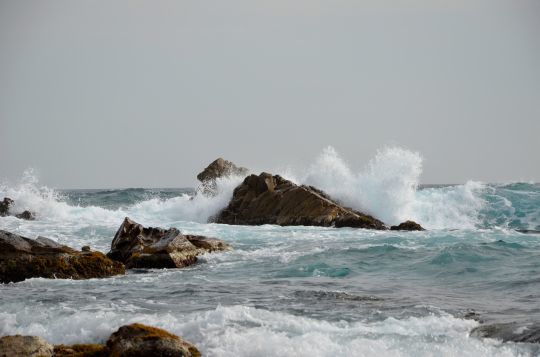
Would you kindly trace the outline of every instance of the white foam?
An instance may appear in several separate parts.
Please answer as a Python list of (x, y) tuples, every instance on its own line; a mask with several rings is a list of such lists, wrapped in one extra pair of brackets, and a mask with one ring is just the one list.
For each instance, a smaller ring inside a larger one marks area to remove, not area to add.
[(185, 194), (181, 196), (163, 200), (156, 198), (140, 202), (128, 208), (119, 208), (114, 210), (93, 206), (76, 206), (67, 204), (57, 192), (45, 186), (39, 186), (38, 181), (32, 170), (26, 170), (19, 184), (12, 186), (0, 185), (0, 197), (11, 197), (15, 202), (12, 211), (16, 213), (28, 209), (36, 213), (39, 221), (54, 221), (62, 224), (77, 223), (100, 225), (118, 224), (126, 216), (143, 221), (147, 224), (181, 220), (206, 223), (209, 217), (213, 216), (228, 204), (234, 189), (241, 181), (243, 177), (234, 176), (218, 179), (216, 195), (212, 198), (198, 193), (193, 197)]
[(452, 187), (417, 190), (422, 170), (422, 158), (420, 154), (400, 147), (388, 147), (378, 151), (375, 157), (360, 172), (354, 172), (332, 147), (327, 147), (303, 176), (296, 174), (297, 181), (318, 187), (342, 203), (351, 207), (371, 214), (388, 224), (392, 225), (411, 219), (431, 229), (456, 228), (473, 228), (477, 222), (478, 211), (483, 207), (483, 202), (479, 195), (484, 186), (480, 183), (470, 182), (464, 185)]
[(465, 355), (484, 356), (513, 356), (526, 353), (526, 346), (499, 343), (493, 340), (472, 338), (468, 336), (470, 330), (478, 324), (474, 321), (455, 318), (449, 315), (416, 317), (401, 319), (390, 318), (377, 322), (366, 322), (326, 321), (238, 305), (225, 307), (218, 306), (215, 310), (190, 314), (186, 316), (175, 316), (170, 313), (154, 314), (142, 314), (136, 311), (117, 311), (118, 307), (105, 308), (98, 312), (83, 311), (65, 311), (53, 317), (49, 310), (40, 310), (34, 315), (35, 309), (25, 309), (18, 314), (0, 313), (0, 334), (26, 334), (39, 335), (53, 343), (79, 343), (102, 342), (121, 325), (139, 322), (167, 329), (193, 343), (207, 356), (342, 356), (461, 356)]

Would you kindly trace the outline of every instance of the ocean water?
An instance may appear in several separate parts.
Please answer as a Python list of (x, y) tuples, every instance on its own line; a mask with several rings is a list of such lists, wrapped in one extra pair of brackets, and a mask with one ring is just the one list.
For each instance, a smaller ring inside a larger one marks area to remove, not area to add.
[(176, 227), (183, 232), (217, 237), (232, 244), (234, 251), (204, 255), (196, 265), (183, 269), (129, 271), (126, 276), (82, 281), (35, 279), (0, 286), (0, 335), (17, 334), (40, 335), (52, 343), (83, 343), (103, 341), (122, 324), (139, 322), (162, 327), (196, 344), (206, 356), (540, 356), (539, 345), (510, 343), (468, 336), (481, 323), (464, 317), (474, 311), (487, 323), (514, 322), (522, 329), (540, 320), (540, 185), (533, 183), (492, 184), (473, 182), (457, 185), (418, 185), (422, 170), (422, 160), (419, 154), (399, 148), (384, 149), (357, 173), (329, 147), (308, 167), (296, 173), (286, 169), (282, 174), (296, 182), (313, 184), (347, 205), (374, 214), (390, 225), (413, 218), (429, 230), (422, 232), (399, 232), (341, 228), (258, 226), (232, 226), (207, 223), (208, 219), (226, 205), (241, 177), (220, 180), (218, 196), (211, 198), (199, 195), (192, 189), (54, 190), (41, 186), (31, 171), (25, 173), (19, 183), (0, 185), (0, 198), (8, 196), (16, 200), (15, 210), (33, 209), (39, 218), (33, 222), (9, 217), (0, 218), (0, 228), (32, 238), (42, 235), (76, 248), (89, 245), (94, 249), (107, 252), (115, 232), (126, 215), (147, 226)]

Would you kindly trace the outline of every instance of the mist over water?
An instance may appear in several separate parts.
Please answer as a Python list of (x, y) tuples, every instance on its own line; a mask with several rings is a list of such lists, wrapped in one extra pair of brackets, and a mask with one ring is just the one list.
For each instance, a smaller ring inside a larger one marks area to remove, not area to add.
[(297, 183), (316, 186), (347, 206), (369, 213), (391, 225), (411, 218), (429, 229), (424, 232), (394, 232), (344, 228), (257, 226), (252, 227), (209, 224), (208, 219), (226, 206), (243, 177), (218, 179), (216, 197), (207, 197), (191, 189), (54, 190), (41, 185), (30, 169), (15, 185), (0, 184), (0, 198), (7, 196), (15, 200), (15, 213), (28, 209), (36, 212), (38, 220), (25, 221), (12, 217), (0, 217), (0, 228), (32, 238), (42, 235), (76, 248), (86, 245), (104, 252), (108, 252), (113, 236), (125, 216), (147, 226), (176, 227), (184, 232), (219, 237), (234, 246), (234, 251), (203, 256), (199, 264), (184, 269), (132, 271), (125, 276), (81, 281), (35, 279), (0, 286), (0, 335), (17, 333), (39, 335), (54, 343), (84, 343), (101, 341), (122, 324), (140, 322), (163, 327), (193, 342), (208, 356), (298, 355), (302, 356), (369, 355), (408, 356), (463, 355), (494, 356), (539, 355), (537, 345), (517, 344), (470, 337), (469, 332), (480, 323), (463, 318), (468, 311), (475, 311), (487, 322), (515, 322), (523, 328), (540, 320), (540, 275), (540, 235), (519, 233), (515, 230), (540, 230), (540, 185), (531, 183), (490, 184), (470, 181), (459, 186), (421, 186), (422, 160), (421, 154), (397, 147), (383, 148), (359, 170), (355, 170), (329, 146), (306, 169), (294, 168), (286, 172), (277, 172)]

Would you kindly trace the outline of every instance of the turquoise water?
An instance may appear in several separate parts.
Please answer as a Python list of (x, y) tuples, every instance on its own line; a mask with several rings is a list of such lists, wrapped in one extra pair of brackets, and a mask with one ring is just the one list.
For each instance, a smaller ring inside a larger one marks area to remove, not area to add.
[(82, 281), (34, 279), (0, 286), (0, 335), (17, 333), (40, 335), (54, 343), (100, 342), (122, 324), (136, 321), (163, 327), (192, 341), (208, 356), (284, 356), (293, 355), (316, 356), (357, 355), (448, 356), (540, 355), (539, 345), (507, 343), (468, 336), (470, 331), (480, 323), (464, 317), (474, 311), (485, 323), (516, 322), (521, 328), (540, 321), (540, 232), (540, 185), (519, 183), (501, 185), (469, 183), (464, 185), (420, 187), (405, 205), (391, 213), (402, 212), (430, 229), (424, 232), (395, 232), (340, 228), (259, 226), (255, 227), (221, 225), (206, 223), (207, 219), (228, 201), (230, 190), (215, 198), (194, 197), (191, 189), (144, 189), (55, 191), (28, 184), (2, 188), (0, 193), (15, 198), (18, 209), (32, 208), (37, 211), (38, 220), (29, 222), (10, 217), (0, 218), (0, 228), (32, 237), (43, 235), (74, 247), (87, 246), (106, 252), (117, 229), (126, 215), (143, 224), (178, 228), (183, 232), (214, 236), (229, 242), (235, 248), (231, 252), (205, 255), (196, 266), (177, 270), (137, 270), (120, 277)]

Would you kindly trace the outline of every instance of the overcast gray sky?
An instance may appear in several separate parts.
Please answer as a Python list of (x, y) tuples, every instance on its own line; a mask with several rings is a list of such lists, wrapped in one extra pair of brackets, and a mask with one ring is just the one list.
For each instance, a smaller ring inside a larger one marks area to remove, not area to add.
[(39, 171), (42, 183), (62, 188), (135, 187), (171, 187), (194, 186), (196, 173), (219, 155), (257, 170), (287, 165), (308, 165), (326, 145), (331, 145), (358, 170), (383, 146), (396, 144), (421, 152), (425, 160), (422, 183), (465, 182), (468, 178), (485, 181), (540, 180), (540, 1), (515, 0), (336, 0), (124, 1), (42, 1), (0, 0), (0, 178), (15, 180), (29, 166)]

